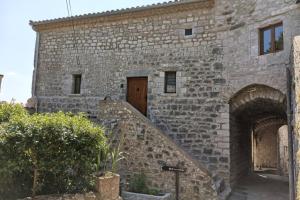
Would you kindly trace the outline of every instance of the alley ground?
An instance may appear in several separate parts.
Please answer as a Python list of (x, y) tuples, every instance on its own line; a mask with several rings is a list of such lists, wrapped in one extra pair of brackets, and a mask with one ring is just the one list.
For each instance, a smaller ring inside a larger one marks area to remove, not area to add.
[(233, 191), (231, 196), (228, 200), (288, 200), (289, 198), (289, 189), (288, 182), (280, 177), (279, 176), (259, 174), (253, 174), (249, 176), (240, 181), (240, 182)]

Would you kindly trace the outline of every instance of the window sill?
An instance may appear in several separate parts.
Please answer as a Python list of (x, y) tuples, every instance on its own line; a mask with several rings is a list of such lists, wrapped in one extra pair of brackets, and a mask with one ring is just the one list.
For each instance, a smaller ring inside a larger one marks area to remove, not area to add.
[(82, 94), (70, 94), (67, 96), (72, 97), (82, 97)]
[(178, 95), (177, 93), (162, 93), (162, 96), (173, 96), (174, 97)]
[(260, 56), (264, 56), (273, 55), (279, 54), (285, 51), (283, 50), (279, 50), (277, 51), (263, 54), (258, 55)]
[(192, 35), (184, 35), (184, 39), (192, 39), (196, 36), (194, 34)]

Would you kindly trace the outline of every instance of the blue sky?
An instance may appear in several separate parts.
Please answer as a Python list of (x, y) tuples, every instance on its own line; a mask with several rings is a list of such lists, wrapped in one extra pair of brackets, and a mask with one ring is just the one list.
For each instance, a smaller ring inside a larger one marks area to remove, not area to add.
[[(0, 94), (0, 100), (10, 101), (13, 97), (17, 102), (21, 102), (25, 103), (31, 96), (31, 82), (32, 76), (35, 41), (35, 33), (28, 24), (30, 20), (41, 20), (67, 16), (66, 0), (0, 0), (0, 74), (4, 74), (4, 78), (2, 82), (2, 86)], [(109, 0), (71, 0), (73, 15), (104, 11), (113, 9), (124, 8), (161, 2), (164, 0)]]

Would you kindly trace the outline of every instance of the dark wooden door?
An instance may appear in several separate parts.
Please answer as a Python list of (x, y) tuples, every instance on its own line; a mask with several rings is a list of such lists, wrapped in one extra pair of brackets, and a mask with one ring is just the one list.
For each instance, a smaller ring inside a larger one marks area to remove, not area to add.
[(145, 115), (147, 114), (147, 84), (148, 82), (147, 77), (135, 77), (133, 78), (127, 78), (127, 101), (138, 110)]

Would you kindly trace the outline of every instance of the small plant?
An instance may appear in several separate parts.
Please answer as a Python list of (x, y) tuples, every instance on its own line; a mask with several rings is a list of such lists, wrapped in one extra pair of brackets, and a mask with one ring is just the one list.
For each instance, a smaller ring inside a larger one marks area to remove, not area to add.
[(125, 158), (123, 155), (124, 153), (120, 151), (120, 142), (117, 147), (113, 148), (111, 152), (110, 151), (111, 163), (111, 171), (114, 173), (116, 173), (118, 169), (119, 162)]
[(121, 144), (122, 146), (124, 140), (123, 136), (121, 136), (119, 141), (115, 138), (116, 136), (111, 132), (108, 137), (108, 142), (106, 147), (102, 149), (100, 153), (99, 152), (98, 163), (98, 168), (99, 174), (97, 175), (101, 176), (113, 173), (117, 173), (118, 169), (119, 163), (121, 160), (125, 159), (124, 154), (125, 153), (121, 151)]
[[(98, 172), (94, 175), (96, 175), (96, 185), (95, 189), (100, 196), (99, 198), (102, 199), (117, 199), (119, 198), (120, 188), (120, 176), (117, 174), (119, 162), (123, 159), (124, 159), (123, 152), (121, 152), (121, 146), (123, 142), (123, 137), (119, 137), (122, 138), (119, 140), (114, 138), (118, 136), (111, 133), (109, 134), (107, 145), (102, 150), (98, 152)], [(115, 187), (111, 187), (113, 183)], [(108, 187), (110, 187), (110, 190), (107, 190)]]
[(143, 173), (139, 173), (141, 174), (136, 174), (130, 179), (129, 186), (129, 190), (130, 192), (141, 193), (146, 193), (148, 189), (147, 187), (146, 180), (147, 179), (145, 174)]
[(155, 188), (149, 188), (147, 184), (147, 178), (145, 174), (143, 173), (138, 173), (140, 174), (136, 174), (130, 179), (129, 186), (129, 190), (130, 192), (139, 193), (147, 194), (152, 195), (156, 195), (156, 196), (161, 194), (159, 190)]

